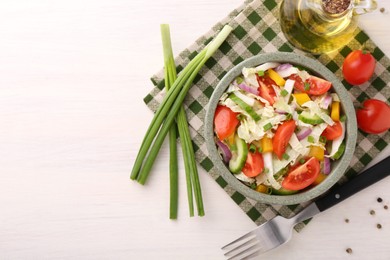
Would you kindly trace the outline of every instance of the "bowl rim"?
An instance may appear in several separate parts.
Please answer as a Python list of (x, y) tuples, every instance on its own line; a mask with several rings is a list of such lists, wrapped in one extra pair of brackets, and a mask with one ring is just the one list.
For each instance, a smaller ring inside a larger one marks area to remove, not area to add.
[[(357, 136), (357, 125), (355, 111), (353, 104), (348, 92), (336, 76), (331, 71), (318, 61), (303, 55), (285, 52), (276, 52), (257, 55), (244, 60), (227, 72), (217, 85), (210, 98), (206, 111), (204, 129), (204, 134), (208, 153), (218, 173), (237, 191), (247, 197), (262, 203), (270, 204), (289, 205), (301, 203), (309, 201), (323, 194), (327, 191), (342, 178), (352, 159), (355, 147)], [(334, 167), (328, 177), (318, 185), (306, 191), (291, 195), (274, 195), (264, 194), (253, 190), (238, 180), (229, 170), (223, 162), (217, 150), (214, 137), (214, 127), (213, 123), (214, 115), (219, 99), (234, 79), (241, 74), (244, 67), (252, 67), (260, 65), (267, 62), (291, 63), (302, 66), (309, 69), (319, 76), (331, 82), (334, 90), (339, 96), (341, 100), (341, 105), (347, 115), (346, 126), (346, 149), (342, 157), (336, 162)]]

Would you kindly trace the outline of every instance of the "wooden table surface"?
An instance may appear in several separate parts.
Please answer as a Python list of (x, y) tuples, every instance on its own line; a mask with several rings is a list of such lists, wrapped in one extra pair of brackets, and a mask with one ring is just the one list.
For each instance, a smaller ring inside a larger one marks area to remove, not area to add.
[[(237, 0), (192, 1), (188, 0), (164, 0), (149, 2), (138, 0), (34, 0), (1, 0), (0, 5), (0, 254), (0, 259), (224, 259), (219, 247), (256, 226), (205, 171), (200, 169), (206, 216), (190, 218), (188, 214), (184, 177), (180, 176), (179, 218), (176, 222), (168, 219), (169, 182), (167, 169), (168, 149), (164, 146), (147, 185), (143, 187), (129, 180), (131, 167), (152, 114), (141, 100), (151, 88), (149, 77), (163, 65), (159, 23), (170, 23), (175, 54), (186, 47), (234, 8), (242, 3)], [(328, 211), (316, 217), (302, 233), (294, 234), (291, 242), (265, 255), (261, 259), (390, 259), (390, 210), (384, 210), (384, 205), (390, 205), (390, 179), (388, 178)], [(390, 56), (390, 2), (381, 0), (377, 4), (387, 10), (383, 13), (378, 11), (361, 17), (361, 25), (386, 54)], [(390, 153), (389, 148), (376, 161)], [(347, 247), (353, 250), (350, 256), (346, 251)], [(369, 215), (370, 210), (374, 210), (376, 215)], [(185, 171), (182, 162), (179, 170)], [(382, 203), (377, 202), (378, 197), (383, 199)], [(376, 228), (379, 222), (383, 229)]]

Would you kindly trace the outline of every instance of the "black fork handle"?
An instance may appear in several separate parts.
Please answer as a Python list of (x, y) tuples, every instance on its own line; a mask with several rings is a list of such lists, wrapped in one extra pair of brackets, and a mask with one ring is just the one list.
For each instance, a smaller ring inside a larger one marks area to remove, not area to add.
[(321, 212), (333, 206), (364, 189), (377, 182), (390, 175), (390, 155), (388, 157), (361, 173), (344, 184), (340, 185), (336, 184), (328, 193), (314, 202), (318, 208)]

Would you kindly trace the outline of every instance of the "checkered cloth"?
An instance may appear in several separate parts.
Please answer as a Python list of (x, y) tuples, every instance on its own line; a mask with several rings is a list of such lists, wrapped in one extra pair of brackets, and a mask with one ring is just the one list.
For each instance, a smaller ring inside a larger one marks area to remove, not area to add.
[[(278, 51), (299, 53), (317, 59), (338, 76), (348, 90), (355, 105), (361, 104), (365, 99), (372, 98), (390, 102), (390, 60), (369, 38), (366, 33), (357, 29), (353, 40), (340, 50), (330, 54), (310, 55), (295, 49), (289, 44), (281, 31), (278, 21), (278, 1), (272, 0), (252, 0), (246, 2), (238, 8), (234, 10), (224, 19), (215, 25), (212, 29), (202, 36), (193, 44), (181, 52), (175, 61), (179, 71), (213, 38), (224, 25), (228, 24), (233, 27), (233, 31), (215, 54), (209, 59), (196, 78), (185, 100), (185, 105), (197, 161), (229, 195), (246, 214), (258, 225), (272, 218), (278, 214), (286, 217), (290, 217), (300, 211), (305, 205), (301, 204), (285, 206), (262, 204), (244, 196), (236, 191), (218, 174), (209, 158), (203, 134), (203, 124), (208, 101), (219, 80), (233, 67), (245, 59), (258, 54)], [(364, 46), (370, 50), (377, 61), (375, 72), (371, 80), (359, 87), (353, 87), (343, 80), (341, 69), (343, 59), (353, 50), (360, 49)], [(376, 156), (385, 148), (390, 141), (390, 131), (380, 135), (367, 135), (359, 131), (357, 141), (357, 147), (350, 166), (342, 181), (346, 181), (358, 173)], [(155, 87), (144, 99), (145, 103), (155, 112), (164, 94), (163, 69), (151, 78)], [(296, 228), (299, 232), (308, 222), (299, 224)]]

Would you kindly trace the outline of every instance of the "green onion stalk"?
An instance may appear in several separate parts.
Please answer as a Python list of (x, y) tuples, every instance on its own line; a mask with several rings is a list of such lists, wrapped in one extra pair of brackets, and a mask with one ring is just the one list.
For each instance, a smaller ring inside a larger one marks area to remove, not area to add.
[[(177, 137), (176, 125), (173, 123), (169, 131), (169, 141), (170, 157), (169, 164), (170, 192), (170, 202), (169, 219), (177, 219), (178, 205), (178, 168), (177, 151), (177, 147), (176, 143)], [(167, 91), (176, 79), (177, 76), (173, 56), (170, 37), (169, 26), (167, 25), (161, 25), (161, 31), (163, 47), (164, 59), (164, 63), (165, 87)]]
[[(192, 60), (188, 64), (179, 75), (167, 92), (162, 102), (156, 112), (142, 142), (141, 147), (135, 161), (130, 177), (132, 180), (136, 180), (141, 184), (145, 184), (153, 164), (164, 140), (174, 121), (178, 113), (182, 106), (183, 101), (196, 76), (205, 63), (214, 53), (229, 35), (232, 29), (230, 26), (226, 25), (220, 32), (213, 41), (209, 44)], [(200, 186), (199, 183), (198, 174), (191, 174), (189, 179), (187, 175), (187, 185), (190, 178), (193, 183), (195, 198), (198, 208), (198, 215), (204, 215)], [(184, 163), (187, 170), (196, 168), (195, 159), (193, 163), (188, 161)], [(180, 123), (178, 118), (179, 135), (181, 126), (185, 123)], [(183, 152), (184, 153), (189, 150), (188, 146)], [(171, 64), (174, 66), (173, 58)], [(191, 143), (190, 138), (187, 144)], [(169, 74), (174, 75), (171, 71)], [(193, 152), (190, 153), (194, 156)]]

